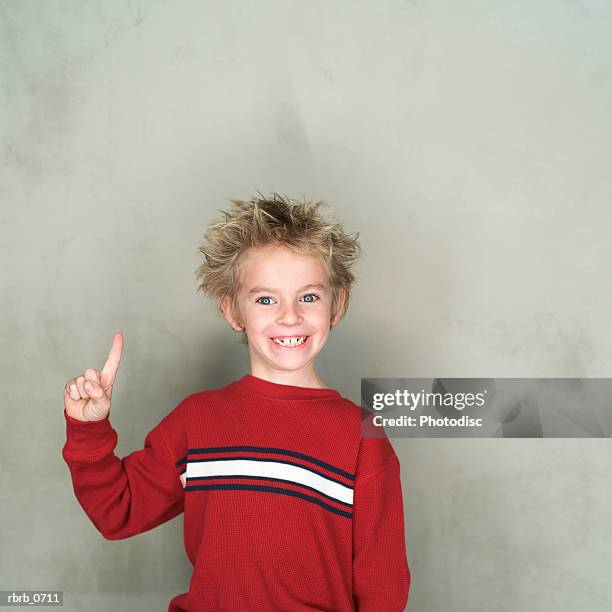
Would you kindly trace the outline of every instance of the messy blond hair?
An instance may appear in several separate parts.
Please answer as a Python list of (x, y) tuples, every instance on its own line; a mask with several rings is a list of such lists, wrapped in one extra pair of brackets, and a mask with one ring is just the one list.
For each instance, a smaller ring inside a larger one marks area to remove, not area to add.
[[(197, 249), (205, 259), (196, 272), (200, 290), (215, 301), (220, 312), (222, 298), (229, 296), (232, 313), (236, 321), (240, 320), (237, 299), (241, 286), (241, 271), (247, 249), (271, 245), (286, 246), (301, 254), (319, 256), (326, 270), (332, 295), (331, 320), (338, 314), (338, 321), (347, 311), (351, 289), (355, 281), (351, 268), (360, 255), (361, 247), (358, 241), (359, 233), (347, 234), (340, 224), (325, 217), (319, 209), (329, 205), (321, 200), (316, 202), (292, 199), (274, 192), (271, 198), (266, 198), (258, 191), (260, 197), (244, 201), (236, 199), (229, 200), (234, 206), (233, 211), (220, 210), (224, 218), (210, 224), (203, 236), (205, 240)], [(246, 333), (242, 331), (241, 342), (247, 343)], [(344, 301), (340, 300), (342, 287), (346, 292)]]

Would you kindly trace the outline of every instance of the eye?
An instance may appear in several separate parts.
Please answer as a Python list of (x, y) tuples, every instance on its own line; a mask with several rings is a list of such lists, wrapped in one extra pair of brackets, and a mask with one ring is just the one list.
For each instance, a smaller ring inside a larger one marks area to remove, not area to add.
[[(307, 295), (303, 296), (307, 303), (312, 303), (320, 299), (316, 294), (305, 294)], [(315, 298), (311, 300), (305, 298)]]
[[(263, 305), (267, 305), (271, 304), (271, 302), (272, 298), (268, 296), (262, 296), (256, 299), (256, 303), (259, 303)], [(268, 300), (268, 302), (266, 303), (260, 302), (260, 300)]]

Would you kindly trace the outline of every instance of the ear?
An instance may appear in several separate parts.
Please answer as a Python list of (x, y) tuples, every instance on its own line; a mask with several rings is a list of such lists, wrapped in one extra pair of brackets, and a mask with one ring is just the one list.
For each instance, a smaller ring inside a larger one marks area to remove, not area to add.
[(345, 288), (342, 286), (339, 290), (338, 301), (335, 314), (331, 322), (331, 327), (333, 327), (339, 322), (340, 318), (340, 314), (342, 311), (346, 298), (347, 293)]
[(230, 326), (236, 331), (242, 331), (243, 327), (240, 322), (236, 320), (232, 311), (231, 304), (231, 299), (228, 295), (224, 295), (221, 299), (219, 303), (219, 307), (226, 319)]

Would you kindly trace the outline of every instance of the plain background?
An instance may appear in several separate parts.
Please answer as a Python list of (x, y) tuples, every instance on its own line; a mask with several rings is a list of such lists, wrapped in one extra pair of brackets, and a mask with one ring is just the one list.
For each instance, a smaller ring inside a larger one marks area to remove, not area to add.
[[(246, 349), (196, 288), (197, 246), (208, 223), (231, 197), (246, 199), (260, 190), (329, 201), (348, 231), (360, 231), (364, 252), (349, 313), (332, 335), (318, 362), (322, 379), (358, 403), (361, 377), (608, 377), (612, 355), (611, 303), (612, 5), (606, 1), (322, 1), (209, 2), (0, 0), (0, 194), (2, 443), (0, 447), (0, 589), (64, 589), (66, 611), (164, 611), (171, 596), (187, 590), (191, 568), (183, 551), (182, 517), (130, 540), (105, 542), (76, 502), (61, 451), (65, 438), (62, 395), (66, 379), (103, 364), (116, 329), (125, 334), (124, 354), (113, 399), (113, 424), (119, 433), (118, 456), (142, 448), (145, 434), (188, 393), (224, 385), (249, 370)], [(612, 449), (610, 439), (392, 439), (402, 467), (408, 556), (412, 575), (409, 612), (603, 612), (612, 608)]]

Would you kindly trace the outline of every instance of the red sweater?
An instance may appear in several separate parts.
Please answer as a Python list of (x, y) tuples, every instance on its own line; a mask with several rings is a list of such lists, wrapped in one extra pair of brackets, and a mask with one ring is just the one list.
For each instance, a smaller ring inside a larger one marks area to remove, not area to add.
[(402, 612), (407, 604), (410, 576), (406, 555), (400, 464), (388, 437), (370, 438), (361, 436), (361, 408), (334, 390), (281, 385), (248, 374), (220, 389), (198, 392), (185, 398), (145, 436), (144, 448), (119, 459), (114, 453), (118, 437), (108, 418), (95, 422), (81, 422), (65, 414), (68, 438), (61, 452), (69, 467), (77, 500), (98, 530), (109, 540), (126, 538), (151, 529), (184, 512), (184, 539), (186, 552), (194, 568), (188, 591), (171, 599), (168, 612), (271, 611)]

